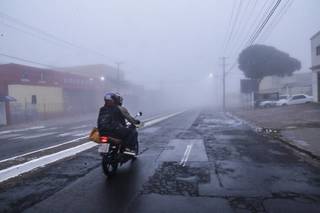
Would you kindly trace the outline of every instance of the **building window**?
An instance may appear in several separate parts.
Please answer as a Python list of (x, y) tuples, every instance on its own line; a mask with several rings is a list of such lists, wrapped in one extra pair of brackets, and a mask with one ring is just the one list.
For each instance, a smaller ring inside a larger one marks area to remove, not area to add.
[(30, 80), (28, 78), (28, 72), (27, 71), (23, 71), (21, 75), (21, 81), (24, 82), (30, 82)]
[(316, 54), (317, 56), (320, 55), (320, 45), (316, 47)]
[(28, 76), (27, 71), (23, 71), (21, 78), (24, 79), (28, 79)]
[(36, 95), (32, 95), (31, 98), (31, 104), (37, 104), (37, 99)]
[(44, 81), (45, 80), (44, 77), (44, 73), (43, 70), (40, 74), (40, 81)]

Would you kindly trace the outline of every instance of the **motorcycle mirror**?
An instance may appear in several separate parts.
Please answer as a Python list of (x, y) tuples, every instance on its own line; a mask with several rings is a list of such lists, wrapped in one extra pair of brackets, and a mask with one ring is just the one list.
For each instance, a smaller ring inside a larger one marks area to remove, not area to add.
[(137, 115), (138, 116), (142, 116), (142, 112), (138, 112)]

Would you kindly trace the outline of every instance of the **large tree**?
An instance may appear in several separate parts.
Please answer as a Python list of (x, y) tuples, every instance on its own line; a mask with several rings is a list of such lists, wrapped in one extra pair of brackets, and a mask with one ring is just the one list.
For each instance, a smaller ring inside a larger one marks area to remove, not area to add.
[(282, 77), (287, 76), (291, 76), (293, 72), (301, 69), (301, 65), (300, 61), (292, 57), (288, 54), (277, 49), (271, 46), (261, 45), (252, 45), (243, 50), (240, 54), (238, 60), (239, 65), (239, 69), (243, 71), (244, 75), (248, 78), (256, 80), (260, 83), (263, 78), (267, 76), (278, 76)]

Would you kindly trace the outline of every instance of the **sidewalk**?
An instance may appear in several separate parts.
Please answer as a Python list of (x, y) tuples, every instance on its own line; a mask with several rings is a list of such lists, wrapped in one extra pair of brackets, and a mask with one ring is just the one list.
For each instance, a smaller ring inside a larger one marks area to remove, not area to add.
[(264, 128), (276, 129), (279, 130), (279, 134), (276, 137), (282, 141), (310, 155), (315, 158), (320, 159), (320, 104), (303, 104), (301, 105), (294, 105), (282, 107), (269, 108), (265, 109), (248, 110), (244, 111), (236, 110), (232, 111), (231, 113), (239, 118), (259, 127)]

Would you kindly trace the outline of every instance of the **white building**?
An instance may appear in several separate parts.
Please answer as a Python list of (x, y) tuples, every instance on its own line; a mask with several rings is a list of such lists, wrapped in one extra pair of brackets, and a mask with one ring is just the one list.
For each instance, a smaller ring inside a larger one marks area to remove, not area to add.
[(313, 85), (313, 93), (314, 101), (319, 102), (320, 102), (320, 59), (320, 31), (311, 37), (311, 59), (312, 65), (311, 69), (313, 72), (312, 87)]
[(309, 70), (309, 72), (305, 72), (301, 71), (302, 72), (297, 72), (295, 73), (291, 76), (282, 77), (274, 76), (269, 76), (264, 78), (261, 82), (259, 87), (259, 91), (263, 93), (275, 92), (279, 92), (280, 95), (290, 95), (299, 94), (304, 93), (302, 94), (312, 95), (312, 74)]

